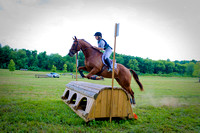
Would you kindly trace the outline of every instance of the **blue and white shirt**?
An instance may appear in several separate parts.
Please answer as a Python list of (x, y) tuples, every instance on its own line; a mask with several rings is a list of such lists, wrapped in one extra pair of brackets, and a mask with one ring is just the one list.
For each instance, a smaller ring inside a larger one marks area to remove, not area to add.
[(102, 39), (101, 38), (98, 42), (98, 47), (102, 48), (106, 51), (103, 53), (103, 57), (104, 59), (109, 58), (112, 53), (112, 48), (108, 45), (106, 41)]
[(98, 42), (98, 47), (103, 48), (105, 50), (109, 48), (111, 51), (112, 49), (107, 43), (104, 39), (100, 39)]

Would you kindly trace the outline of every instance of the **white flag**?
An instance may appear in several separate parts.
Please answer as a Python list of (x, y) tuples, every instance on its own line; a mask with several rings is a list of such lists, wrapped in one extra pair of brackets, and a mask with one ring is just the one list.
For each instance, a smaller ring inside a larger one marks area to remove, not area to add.
[(117, 37), (118, 35), (119, 37), (119, 24), (118, 22), (115, 30), (117, 30), (115, 32)]

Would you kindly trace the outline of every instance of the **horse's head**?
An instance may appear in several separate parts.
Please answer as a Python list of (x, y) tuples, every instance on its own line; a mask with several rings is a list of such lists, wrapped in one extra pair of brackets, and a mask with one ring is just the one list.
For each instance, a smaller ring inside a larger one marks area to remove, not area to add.
[(73, 38), (74, 41), (70, 50), (69, 51), (68, 55), (72, 57), (74, 56), (74, 54), (78, 52), (79, 50), (80, 52), (80, 45), (77, 38), (76, 39), (76, 35), (75, 38)]

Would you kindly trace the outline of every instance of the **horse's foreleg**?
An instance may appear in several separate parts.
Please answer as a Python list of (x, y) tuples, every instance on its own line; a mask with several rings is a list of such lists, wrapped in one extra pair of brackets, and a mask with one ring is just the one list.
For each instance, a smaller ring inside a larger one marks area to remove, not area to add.
[(81, 76), (84, 78), (87, 77), (83, 74), (83, 70), (86, 71), (87, 71), (86, 67), (84, 66), (82, 66), (78, 68), (78, 70)]

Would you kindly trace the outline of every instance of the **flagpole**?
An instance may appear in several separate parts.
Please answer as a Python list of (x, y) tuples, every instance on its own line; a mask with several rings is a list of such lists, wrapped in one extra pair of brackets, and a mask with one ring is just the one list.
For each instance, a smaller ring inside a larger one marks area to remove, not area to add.
[(110, 108), (110, 123), (112, 121), (112, 117), (113, 105), (113, 92), (114, 82), (114, 78), (115, 64), (115, 57), (116, 43), (116, 38), (119, 33), (119, 23), (117, 24), (116, 22), (115, 27), (114, 42), (114, 46), (113, 61), (112, 76), (112, 88), (111, 93)]
[(76, 81), (78, 81), (77, 77), (77, 73), (78, 61), (78, 51), (76, 54)]

